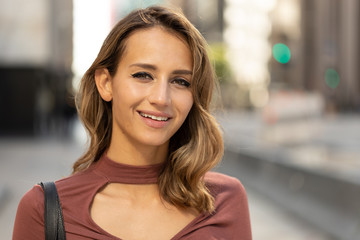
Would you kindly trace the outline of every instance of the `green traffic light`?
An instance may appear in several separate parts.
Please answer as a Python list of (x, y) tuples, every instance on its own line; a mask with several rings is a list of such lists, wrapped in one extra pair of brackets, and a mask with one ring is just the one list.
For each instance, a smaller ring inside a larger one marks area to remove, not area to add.
[(283, 64), (289, 62), (291, 55), (290, 49), (284, 44), (280, 43), (273, 45), (273, 57), (279, 62)]
[(333, 68), (328, 68), (325, 73), (325, 81), (326, 83), (330, 88), (335, 89), (338, 85), (340, 81), (340, 79), (339, 75), (336, 70), (332, 69)]

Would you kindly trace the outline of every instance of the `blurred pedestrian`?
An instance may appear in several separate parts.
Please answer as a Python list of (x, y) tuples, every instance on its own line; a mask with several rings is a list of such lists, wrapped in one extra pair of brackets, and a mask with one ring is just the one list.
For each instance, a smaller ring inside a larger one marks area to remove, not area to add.
[[(213, 89), (216, 84), (214, 72), (206, 51), (207, 47), (204, 39), (191, 23), (180, 13), (163, 7), (151, 7), (132, 12), (116, 25), (105, 40), (97, 57), (82, 79), (78, 100), (78, 112), (90, 136), (90, 145), (86, 152), (74, 165), (73, 175), (55, 182), (61, 203), (66, 235), (67, 239), (245, 239), (251, 239), (250, 221), (246, 193), (241, 183), (237, 179), (210, 171), (220, 160), (223, 154), (223, 142), (218, 123), (209, 112)], [(44, 194), (40, 186), (36, 185), (23, 197), (19, 205), (14, 228), (13, 239), (44, 240)]]

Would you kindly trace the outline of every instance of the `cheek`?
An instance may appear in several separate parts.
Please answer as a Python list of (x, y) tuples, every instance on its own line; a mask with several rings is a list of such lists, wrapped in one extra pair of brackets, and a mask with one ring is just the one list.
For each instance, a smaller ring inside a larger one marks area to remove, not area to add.
[(141, 98), (144, 94), (144, 91), (130, 84), (124, 84), (116, 86), (116, 90), (114, 91), (113, 96), (114, 104), (119, 104), (123, 106), (129, 106), (136, 104)]
[(188, 94), (186, 95), (188, 96), (183, 96), (183, 98), (181, 100), (180, 104), (181, 110), (184, 115), (184, 119), (186, 118), (191, 109), (193, 105), (193, 97), (191, 93), (190, 93)]

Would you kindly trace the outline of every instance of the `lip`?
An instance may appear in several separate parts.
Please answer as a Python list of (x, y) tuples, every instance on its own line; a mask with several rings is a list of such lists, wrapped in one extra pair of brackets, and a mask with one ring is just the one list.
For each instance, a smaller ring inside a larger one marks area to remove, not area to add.
[[(149, 111), (143, 111), (139, 110), (138, 113), (143, 122), (148, 126), (152, 128), (157, 128), (157, 129), (165, 127), (169, 122), (172, 118), (170, 114), (165, 113), (161, 112)], [(145, 113), (143, 114), (151, 115), (157, 117), (165, 117), (169, 119), (165, 121), (163, 121), (155, 120), (150, 118), (144, 117), (139, 113)]]

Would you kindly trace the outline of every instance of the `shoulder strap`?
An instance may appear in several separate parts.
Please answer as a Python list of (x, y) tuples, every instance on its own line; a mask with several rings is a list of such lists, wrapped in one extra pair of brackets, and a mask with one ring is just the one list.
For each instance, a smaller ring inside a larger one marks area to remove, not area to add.
[(40, 184), (44, 191), (44, 197), (45, 213), (44, 217), (45, 229), (45, 240), (65, 240), (65, 232), (62, 211), (56, 187), (55, 182), (45, 182)]

